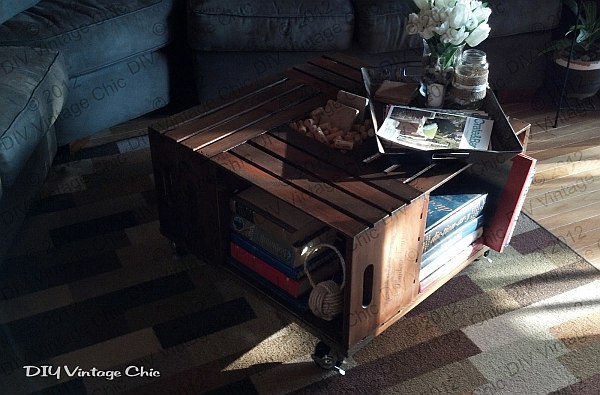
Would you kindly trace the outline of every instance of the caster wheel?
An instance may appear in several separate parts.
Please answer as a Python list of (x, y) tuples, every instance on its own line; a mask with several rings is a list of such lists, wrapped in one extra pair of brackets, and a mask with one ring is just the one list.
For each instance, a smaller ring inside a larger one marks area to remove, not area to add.
[(173, 241), (171, 241), (171, 248), (175, 257), (182, 257), (187, 255), (188, 253), (186, 249), (182, 245), (177, 243)]
[(345, 371), (341, 367), (343, 361), (343, 357), (341, 357), (333, 350), (327, 345), (320, 340), (315, 347), (315, 352), (311, 356), (313, 360), (317, 365), (323, 369), (328, 370), (337, 370), (340, 374), (344, 375)]

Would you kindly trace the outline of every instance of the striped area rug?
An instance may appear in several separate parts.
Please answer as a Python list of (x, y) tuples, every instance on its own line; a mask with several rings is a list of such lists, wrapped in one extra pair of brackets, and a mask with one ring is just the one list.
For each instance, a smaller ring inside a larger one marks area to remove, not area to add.
[(222, 271), (191, 256), (175, 258), (167, 240), (160, 236), (147, 137), (143, 136), (81, 151), (77, 156), (58, 159), (11, 252), (11, 257), (0, 269), (0, 394), (347, 394), (600, 394), (600, 272), (524, 215), (521, 219), (508, 251), (474, 263), (401, 320), (344, 362), (345, 376), (318, 368), (310, 358), (317, 339), (279, 314), (273, 307)]

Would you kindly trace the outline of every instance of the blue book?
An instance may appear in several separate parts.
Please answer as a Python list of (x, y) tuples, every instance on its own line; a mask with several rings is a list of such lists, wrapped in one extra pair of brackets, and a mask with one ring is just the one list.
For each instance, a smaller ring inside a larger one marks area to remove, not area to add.
[[(231, 241), (243, 248), (266, 263), (272, 266), (287, 276), (294, 279), (299, 279), (305, 275), (304, 270), (304, 266), (292, 267), (282, 262), (267, 251), (238, 233), (231, 230), (230, 235)], [(307, 266), (310, 272), (325, 263), (331, 261), (331, 257), (335, 254), (332, 250), (327, 248), (320, 252), (313, 253), (308, 262)]]
[(429, 200), (423, 246), (423, 254), (446, 236), (450, 234), (460, 226), (481, 215), (484, 209), (487, 196), (485, 193), (470, 193), (466, 194), (457, 194), (431, 195)]
[(458, 248), (458, 244), (465, 246), (469, 245), (475, 240), (482, 235), (482, 229), (484, 222), (484, 216), (480, 216), (462, 225), (437, 243), (422, 255), (421, 268), (425, 267), (434, 260), (443, 255), (447, 258), (450, 253)]

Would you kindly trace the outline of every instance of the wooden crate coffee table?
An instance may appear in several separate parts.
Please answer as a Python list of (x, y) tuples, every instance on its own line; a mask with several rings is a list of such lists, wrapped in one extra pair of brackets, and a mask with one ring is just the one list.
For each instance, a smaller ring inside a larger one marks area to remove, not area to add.
[(472, 256), (424, 293), (419, 293), (419, 269), (429, 192), (467, 169), (469, 165), (451, 161), (442, 165), (416, 163), (385, 172), (390, 163), (380, 160), (366, 164), (362, 159), (376, 152), (374, 145), (344, 154), (303, 136), (286, 126), (290, 120), (305, 118), (310, 111), (323, 105), (341, 89), (364, 95), (359, 61), (340, 55), (320, 58), (289, 70), (285, 76), (275, 77), (242, 94), (235, 100), (207, 112), (191, 109), (150, 128), (149, 133), (158, 199), (161, 232), (177, 244), (210, 263), (230, 268), (227, 262), (230, 224), (229, 199), (239, 189), (255, 185), (302, 210), (338, 231), (342, 239), (347, 272), (343, 312), (331, 322), (318, 318), (309, 311), (298, 311), (285, 303), (269, 288), (248, 280), (255, 288), (324, 342), (342, 358), (353, 353), (367, 341), (385, 330), (487, 249), (482, 244)]

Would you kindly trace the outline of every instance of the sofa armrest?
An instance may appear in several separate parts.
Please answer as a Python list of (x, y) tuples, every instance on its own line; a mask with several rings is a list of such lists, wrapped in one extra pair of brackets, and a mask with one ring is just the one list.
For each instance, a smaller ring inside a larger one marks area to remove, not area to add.
[(0, 3), (0, 24), (31, 7), (40, 2), (40, 0), (2, 0)]

